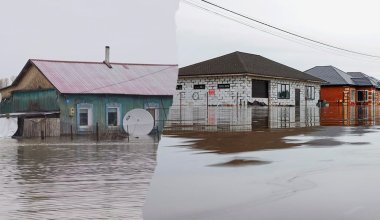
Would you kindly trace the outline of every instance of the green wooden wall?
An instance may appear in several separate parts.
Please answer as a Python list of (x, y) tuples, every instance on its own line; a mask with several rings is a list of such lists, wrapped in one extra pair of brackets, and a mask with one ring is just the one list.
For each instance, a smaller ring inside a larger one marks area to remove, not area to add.
[(25, 91), (17, 91), (13, 92), (10, 98), (2, 101), (0, 105), (0, 113), (4, 114), (5, 113), (29, 112), (40, 112), (59, 111), (59, 107), (58, 102), (59, 97), (55, 89), (49, 89), (47, 90)]
[[(119, 129), (122, 130), (122, 120), (126, 113), (131, 110), (137, 108), (142, 108), (144, 109), (148, 106), (156, 106), (159, 110), (159, 117), (157, 124), (159, 131), (162, 131), (165, 121), (166, 121), (169, 109), (172, 103), (172, 96), (137, 96), (115, 95), (86, 95), (80, 94), (76, 95), (62, 95), (59, 99), (59, 104), (61, 111), (60, 115), (61, 119), (61, 134), (69, 134), (72, 126), (75, 133), (78, 131), (77, 120), (77, 104), (93, 104), (93, 124), (98, 123), (101, 130), (107, 130), (106, 122), (107, 104), (120, 104), (120, 125)], [(70, 115), (70, 111), (73, 108), (76, 114)], [(94, 133), (95, 126), (92, 131)]]
[[(78, 133), (77, 116), (77, 104), (91, 104), (93, 107), (93, 119), (94, 125), (98, 122), (100, 128), (103, 132), (107, 130), (106, 122), (107, 104), (116, 104), (120, 105), (120, 125), (118, 129), (123, 132), (122, 125), (122, 120), (125, 114), (129, 111), (136, 108), (142, 108), (144, 109), (148, 106), (157, 108), (159, 112), (159, 117), (156, 123), (159, 131), (162, 131), (168, 114), (169, 109), (172, 104), (172, 96), (149, 96), (127, 95), (101, 95), (79, 94), (72, 94), (68, 95), (64, 94), (59, 94), (55, 89), (51, 89), (47, 90), (27, 91), (15, 91), (10, 98), (0, 103), (0, 113), (35, 112), (39, 112), (60, 111), (61, 134), (70, 134), (72, 126), (74, 133)], [(75, 113), (71, 116), (70, 111), (73, 107)], [(95, 128), (94, 128), (89, 132), (94, 132)]]

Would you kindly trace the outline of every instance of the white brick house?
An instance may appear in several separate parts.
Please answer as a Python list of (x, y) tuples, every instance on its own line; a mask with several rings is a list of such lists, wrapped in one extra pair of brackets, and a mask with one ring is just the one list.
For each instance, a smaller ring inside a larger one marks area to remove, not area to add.
[(250, 54), (239, 52), (235, 52), (226, 55), (181, 68), (179, 74), (176, 93), (174, 97), (173, 105), (179, 105), (204, 106), (208, 104), (213, 106), (220, 105), (246, 105), (255, 101), (262, 102), (268, 105), (297, 106), (305, 106), (303, 105), (315, 106), (319, 99), (321, 80), (302, 72), (257, 55)]

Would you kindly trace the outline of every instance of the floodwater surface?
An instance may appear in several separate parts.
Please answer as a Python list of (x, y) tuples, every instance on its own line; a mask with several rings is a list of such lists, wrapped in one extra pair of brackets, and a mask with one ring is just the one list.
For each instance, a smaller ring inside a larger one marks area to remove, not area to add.
[[(236, 219), (283, 220), (306, 219), (310, 220), (331, 219), (380, 219), (380, 211), (378, 207), (380, 191), (380, 147), (379, 143), (380, 131), (377, 113), (380, 109), (335, 110), (331, 109), (311, 110), (298, 110), (293, 108), (281, 109), (252, 108), (248, 110), (211, 109), (212, 121), (198, 117), (199, 112), (189, 113), (181, 113), (181, 120), (170, 120), (168, 128), (159, 145), (157, 156), (157, 164), (144, 210), (144, 220), (207, 220), (211, 219), (224, 220)], [(245, 118), (244, 125), (238, 126), (239, 116)], [(231, 118), (230, 123), (225, 119), (226, 115)], [(190, 117), (198, 118), (195, 124)]]
[(87, 140), (76, 142), (57, 139), (49, 139), (45, 141), (37, 140), (26, 140), (2, 139), (0, 146), (0, 219), (33, 219), (37, 220), (46, 219), (142, 219), (142, 209), (151, 178), (156, 164), (156, 157), (157, 143), (152, 139), (131, 140), (130, 144), (125, 141), (102, 143), (97, 143)]

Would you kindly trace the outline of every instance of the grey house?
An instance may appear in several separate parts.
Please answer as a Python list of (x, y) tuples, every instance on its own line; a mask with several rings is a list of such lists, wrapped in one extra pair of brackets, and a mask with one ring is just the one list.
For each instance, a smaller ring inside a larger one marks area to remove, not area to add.
[(271, 105), (286, 105), (290, 106), (311, 105), (315, 105), (319, 99), (320, 86), (323, 80), (295, 69), (258, 55), (240, 52), (234, 52), (228, 54), (181, 68), (180, 67), (176, 94), (173, 101), (173, 105), (191, 105), (195, 106), (214, 105), (246, 105), (255, 101)]

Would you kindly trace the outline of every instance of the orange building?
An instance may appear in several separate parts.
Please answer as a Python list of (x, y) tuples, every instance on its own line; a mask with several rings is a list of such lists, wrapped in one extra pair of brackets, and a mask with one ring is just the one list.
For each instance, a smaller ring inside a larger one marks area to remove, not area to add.
[(359, 72), (345, 72), (335, 67), (331, 66), (317, 66), (313, 68), (306, 71), (305, 72), (311, 75), (320, 78), (326, 82), (321, 86), (320, 99), (327, 102), (331, 106), (345, 106), (368, 105), (380, 105), (379, 97), (380, 99), (379, 92), (380, 84), (378, 80), (363, 73)]

